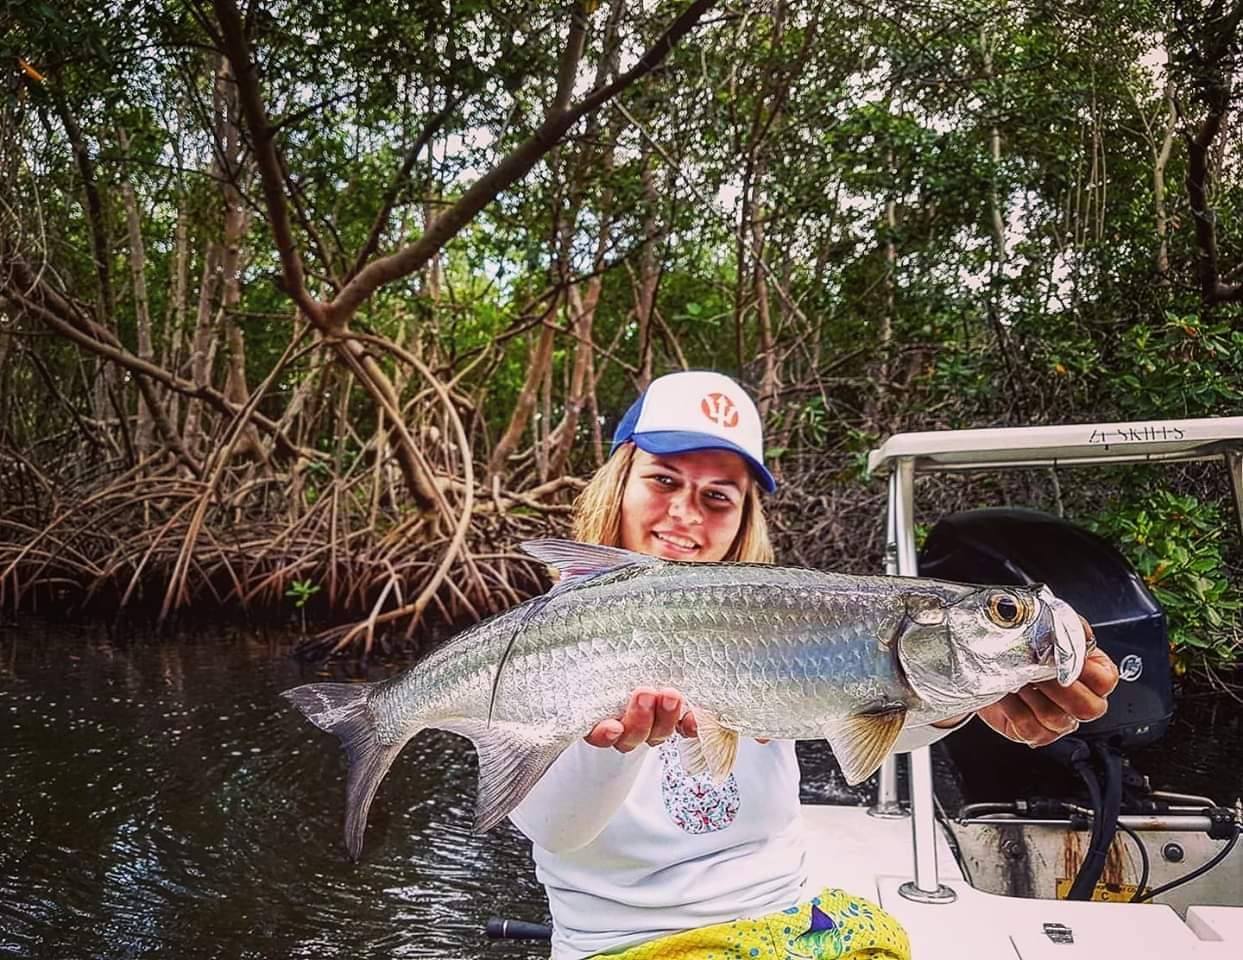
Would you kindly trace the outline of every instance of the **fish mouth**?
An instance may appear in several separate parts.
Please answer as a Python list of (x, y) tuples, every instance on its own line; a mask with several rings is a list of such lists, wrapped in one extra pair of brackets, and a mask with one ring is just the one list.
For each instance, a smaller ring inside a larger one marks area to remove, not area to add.
[(1059, 686), (1068, 687), (1077, 680), (1085, 664), (1088, 652), (1095, 647), (1095, 640), (1091, 625), (1066, 602), (1056, 597), (1047, 586), (1043, 586), (1037, 596), (1048, 606), (1052, 615), (1051, 629), (1033, 642), (1033, 652), (1038, 663), (1054, 666)]

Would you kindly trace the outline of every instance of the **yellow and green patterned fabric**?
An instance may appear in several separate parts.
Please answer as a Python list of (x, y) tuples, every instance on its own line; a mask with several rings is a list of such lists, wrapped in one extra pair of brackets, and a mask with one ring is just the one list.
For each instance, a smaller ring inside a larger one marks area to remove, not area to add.
[(781, 912), (689, 930), (597, 956), (611, 960), (843, 960), (910, 960), (909, 938), (899, 923), (879, 906), (841, 890), (827, 888), (811, 900)]

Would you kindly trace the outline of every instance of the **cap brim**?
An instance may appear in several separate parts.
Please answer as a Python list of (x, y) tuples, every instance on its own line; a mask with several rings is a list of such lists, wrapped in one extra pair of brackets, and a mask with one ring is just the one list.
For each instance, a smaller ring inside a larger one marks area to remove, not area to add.
[(632, 440), (639, 448), (651, 454), (674, 454), (713, 449), (728, 450), (741, 456), (751, 469), (766, 492), (773, 493), (777, 485), (772, 475), (763, 465), (739, 445), (713, 435), (686, 431), (660, 431), (631, 435), (628, 439)]

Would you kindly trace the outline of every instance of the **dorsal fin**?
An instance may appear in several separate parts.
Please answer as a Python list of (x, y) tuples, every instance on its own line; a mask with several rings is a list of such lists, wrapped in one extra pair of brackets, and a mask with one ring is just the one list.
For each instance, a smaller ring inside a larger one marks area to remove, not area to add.
[(575, 584), (612, 569), (633, 564), (655, 565), (664, 561), (628, 550), (554, 538), (544, 538), (522, 542), (519, 547), (558, 572), (561, 578), (547, 593), (531, 601), (531, 605), (516, 625), (501, 655), (492, 681), (487, 718), (490, 725), (494, 711), (502, 674), (518, 636), (530, 621), (558, 593)]
[(569, 581), (585, 579), (615, 568), (634, 564), (655, 565), (663, 561), (653, 557), (620, 548), (581, 543), (565, 539), (545, 538), (522, 542), (519, 546), (526, 552), (547, 565), (557, 570), (561, 577), (560, 586)]

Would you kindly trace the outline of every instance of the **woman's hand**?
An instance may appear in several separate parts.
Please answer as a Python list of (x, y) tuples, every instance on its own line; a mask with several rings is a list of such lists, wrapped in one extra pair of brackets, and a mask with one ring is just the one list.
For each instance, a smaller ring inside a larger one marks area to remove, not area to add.
[(1104, 714), (1107, 708), (1106, 698), (1116, 686), (1119, 678), (1118, 670), (1109, 656), (1098, 647), (1089, 653), (1079, 678), (1068, 687), (1062, 687), (1052, 680), (1028, 686), (979, 711), (978, 716), (993, 729), (1009, 739), (1035, 747), (1044, 746), (1077, 729), (1081, 721), (1095, 720)]
[[(675, 729), (682, 737), (697, 737), (697, 724), (693, 712), (687, 709), (684, 696), (674, 688), (654, 688), (640, 687), (633, 692), (621, 716), (600, 721), (584, 739), (590, 745), (601, 748), (612, 747), (626, 754), (642, 743), (656, 746), (668, 739)], [(769, 743), (767, 738), (756, 738), (759, 743)]]
[[(584, 739), (590, 745), (601, 748), (612, 747), (623, 753), (628, 753), (643, 743), (655, 746), (669, 738), (675, 729), (687, 736), (695, 736), (693, 715), (687, 713), (684, 696), (674, 688), (658, 688), (640, 687), (633, 692), (621, 716), (600, 721)], [(679, 725), (685, 714), (685, 722)]]

